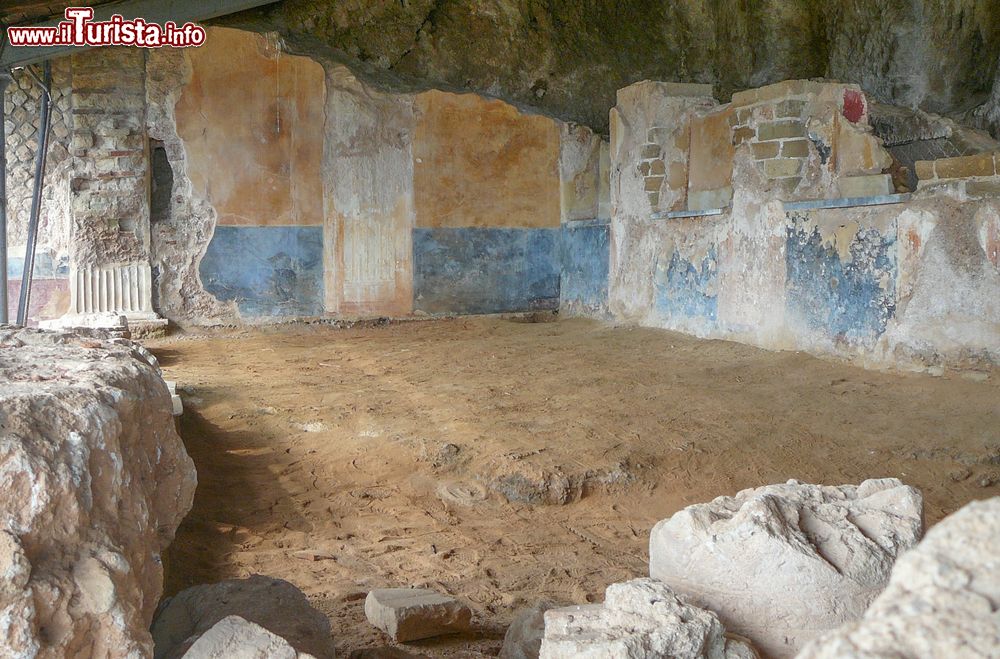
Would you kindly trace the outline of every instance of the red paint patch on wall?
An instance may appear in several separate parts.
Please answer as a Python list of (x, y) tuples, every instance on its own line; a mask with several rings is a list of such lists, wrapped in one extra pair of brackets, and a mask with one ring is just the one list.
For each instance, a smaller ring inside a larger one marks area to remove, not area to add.
[[(34, 279), (32, 283), (28, 317), (28, 326), (37, 326), (39, 320), (59, 318), (69, 310), (69, 279)], [(8, 317), (11, 323), (16, 319), (21, 280), (16, 279), (8, 281)]]
[(861, 120), (865, 113), (865, 99), (863, 94), (858, 91), (848, 89), (844, 91), (843, 116), (853, 123), (857, 123)]

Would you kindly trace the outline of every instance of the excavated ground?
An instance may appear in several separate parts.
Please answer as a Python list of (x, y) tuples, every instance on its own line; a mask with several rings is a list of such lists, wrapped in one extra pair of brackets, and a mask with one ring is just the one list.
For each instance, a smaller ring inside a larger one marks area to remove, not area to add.
[(536, 324), (492, 317), (339, 329), (321, 325), (229, 331), (150, 342), (168, 378), (177, 380), (186, 404), (179, 428), (200, 475), (195, 504), (168, 553), (166, 595), (193, 584), (258, 573), (291, 580), (330, 618), (342, 653), (389, 643), (364, 620), (363, 600), (370, 587), (419, 584), (452, 593), (473, 606), (478, 634), (411, 644), (410, 649), (433, 656), (495, 655), (514, 611), (542, 599), (566, 602), (600, 601), (606, 585), (645, 573), (649, 530), (654, 523), (688, 504), (791, 478), (826, 484), (856, 483), (871, 477), (896, 476), (924, 491), (929, 525), (971, 500), (998, 494), (1000, 475), (1000, 374), (982, 382), (963, 376), (872, 372), (795, 353), (773, 353), (723, 341), (706, 341), (659, 330), (619, 328), (580, 319)]

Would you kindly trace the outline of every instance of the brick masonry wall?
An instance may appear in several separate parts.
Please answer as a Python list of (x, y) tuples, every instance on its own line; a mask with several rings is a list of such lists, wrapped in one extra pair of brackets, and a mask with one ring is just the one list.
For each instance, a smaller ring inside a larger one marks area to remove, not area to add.
[(810, 143), (808, 139), (804, 117), (807, 107), (807, 100), (798, 98), (789, 98), (775, 101), (769, 100), (754, 106), (737, 109), (730, 117), (730, 123), (733, 128), (733, 142), (736, 147), (749, 141), (754, 158), (764, 176), (770, 180), (778, 182), (782, 193), (789, 195), (799, 186), (810, 152)]
[(920, 189), (930, 186), (941, 186), (958, 187), (971, 197), (1000, 197), (1000, 151), (926, 161), (916, 161), (915, 167)]
[[(145, 53), (138, 49), (97, 49), (52, 62), (52, 121), (36, 252), (30, 321), (60, 316), (68, 310), (70, 266), (83, 267), (94, 264), (133, 263), (149, 259), (148, 161), (145, 126)], [(34, 164), (39, 142), (39, 103), (42, 91), (26, 72), (18, 71), (4, 95), (8, 194), (8, 274), (14, 306), (19, 289), (33, 188)]]
[[(658, 209), (660, 202), (660, 192), (667, 174), (666, 165), (663, 155), (663, 151), (659, 142), (661, 138), (659, 128), (654, 127), (649, 129), (646, 143), (642, 145), (640, 155), (641, 159), (638, 166), (640, 175), (643, 177), (645, 190), (649, 199), (650, 204), (653, 209)], [(682, 181), (673, 181), (669, 183), (672, 187), (678, 188), (682, 187)], [(685, 182), (686, 181), (687, 171), (685, 166), (682, 173)]]
[(73, 246), (70, 261), (80, 266), (98, 263), (124, 263), (148, 260), (149, 247), (148, 160), (145, 124), (145, 54), (141, 49), (117, 48), (101, 48), (71, 57), (73, 80), (72, 99), (73, 113), (72, 152), (75, 162), (72, 182)]

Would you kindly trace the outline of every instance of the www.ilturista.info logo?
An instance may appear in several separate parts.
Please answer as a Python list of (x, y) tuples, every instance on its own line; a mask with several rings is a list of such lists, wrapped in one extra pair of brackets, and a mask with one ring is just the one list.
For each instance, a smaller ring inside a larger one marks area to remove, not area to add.
[(72, 7), (64, 9), (65, 20), (52, 27), (11, 27), (7, 29), (8, 41), (11, 46), (133, 46), (148, 48), (201, 46), (207, 37), (203, 26), (188, 22), (181, 26), (170, 20), (162, 25), (139, 18), (127, 20), (120, 15), (114, 15), (107, 21), (93, 21), (94, 9), (89, 7)]

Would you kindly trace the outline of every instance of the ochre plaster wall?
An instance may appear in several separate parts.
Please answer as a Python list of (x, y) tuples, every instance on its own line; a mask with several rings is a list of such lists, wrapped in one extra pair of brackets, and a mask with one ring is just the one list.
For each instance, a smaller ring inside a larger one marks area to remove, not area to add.
[(323, 203), (321, 173), (323, 140), (325, 88), (323, 67), (311, 59), (283, 54), (261, 35), (224, 28), (210, 28), (205, 45), (188, 51), (193, 73), (176, 106), (177, 129), (189, 156), (189, 174), (196, 192), (204, 196), (218, 211), (218, 224), (250, 226), (323, 225)]
[(413, 142), (416, 225), (420, 227), (503, 227), (526, 228), (559, 227), (560, 205), (558, 164), (560, 147), (559, 123), (549, 118), (523, 114), (509, 104), (475, 95), (430, 91), (417, 96), (415, 102), (416, 123)]

